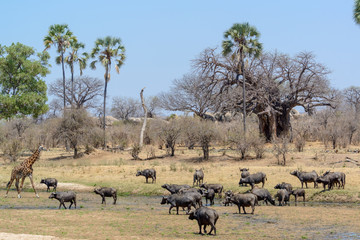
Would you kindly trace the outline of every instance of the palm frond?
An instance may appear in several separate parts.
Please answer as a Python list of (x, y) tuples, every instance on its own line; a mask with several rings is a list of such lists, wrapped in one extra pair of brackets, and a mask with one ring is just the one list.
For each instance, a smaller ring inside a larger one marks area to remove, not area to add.
[(354, 19), (357, 24), (360, 24), (360, 0), (355, 0), (354, 13)]
[(96, 69), (96, 65), (97, 61), (95, 60), (96, 61), (92, 61), (90, 64), (90, 68), (94, 70)]

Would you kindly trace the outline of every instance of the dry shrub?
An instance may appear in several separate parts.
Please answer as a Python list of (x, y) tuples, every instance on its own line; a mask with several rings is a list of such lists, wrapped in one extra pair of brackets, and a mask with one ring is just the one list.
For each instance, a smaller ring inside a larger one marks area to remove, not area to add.
[(250, 143), (251, 147), (255, 153), (255, 155), (257, 159), (261, 159), (264, 157), (265, 149), (265, 144), (266, 140), (265, 137), (262, 136), (258, 134), (255, 133), (250, 136), (252, 136), (250, 140), (252, 141)]
[(100, 127), (96, 126), (92, 127), (94, 128), (89, 129), (88, 137), (87, 137), (86, 141), (88, 146), (95, 148), (100, 148), (103, 144), (103, 131)]
[(128, 145), (130, 140), (128, 134), (124, 125), (117, 125), (119, 126), (114, 126), (110, 128), (108, 132), (112, 147), (116, 147), (115, 146), (120, 149), (124, 149), (129, 146)]
[(148, 160), (156, 158), (155, 149), (153, 146), (147, 146), (146, 145), (145, 150), (147, 157)]
[(141, 149), (138, 143), (134, 143), (136, 144), (133, 144), (131, 151), (131, 155), (133, 158), (133, 160), (140, 160), (139, 153), (140, 155)]
[(202, 120), (196, 124), (196, 136), (198, 144), (201, 146), (203, 153), (203, 159), (208, 161), (209, 157), (209, 149), (212, 143), (215, 142), (219, 135), (219, 133), (217, 127), (215, 123), (208, 120)]
[(244, 130), (242, 124), (239, 122), (235, 123), (232, 123), (227, 130), (228, 134), (227, 139), (229, 144), (237, 150), (241, 155), (241, 159), (244, 159), (250, 147), (250, 142), (248, 138), (249, 137), (245, 138)]
[[(288, 148), (289, 143), (289, 139), (286, 137), (281, 137), (274, 140), (273, 141), (273, 153), (277, 159), (278, 163), (278, 165), (286, 165), (286, 155), (289, 151), (289, 146)], [(282, 158), (282, 163), (280, 160), (281, 156)]]
[(176, 119), (172, 119), (168, 122), (164, 122), (161, 127), (159, 134), (160, 140), (161, 138), (166, 145), (170, 152), (170, 156), (174, 156), (175, 152), (175, 148), (176, 144), (179, 139), (181, 133), (181, 129), (180, 122)]
[(5, 155), (11, 162), (15, 162), (20, 156), (23, 150), (23, 145), (22, 141), (18, 138), (13, 138), (9, 139), (2, 145), (3, 151)]
[(181, 142), (189, 149), (194, 149), (195, 145), (197, 141), (197, 136), (196, 132), (197, 124), (199, 120), (195, 118), (191, 117), (184, 117), (179, 121), (181, 121), (182, 131)]

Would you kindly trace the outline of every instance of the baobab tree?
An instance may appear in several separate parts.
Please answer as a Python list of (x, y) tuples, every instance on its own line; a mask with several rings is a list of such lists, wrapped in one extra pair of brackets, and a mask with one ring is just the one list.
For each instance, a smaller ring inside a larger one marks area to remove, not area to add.
[[(290, 113), (293, 108), (299, 106), (303, 107), (305, 111), (310, 113), (318, 106), (331, 106), (332, 101), (337, 97), (336, 91), (330, 88), (327, 77), (329, 73), (326, 67), (316, 61), (315, 57), (312, 53), (304, 52), (293, 57), (275, 52), (262, 54), (259, 58), (251, 58), (247, 67), (245, 67), (247, 92), (245, 108), (247, 113), (253, 113), (257, 115), (259, 119), (259, 130), (269, 141), (274, 137), (289, 133), (290, 127)], [(223, 111), (228, 111), (232, 110), (239, 111), (243, 110), (243, 99), (238, 93), (242, 88), (242, 83), (237, 80), (237, 67), (231, 58), (225, 58), (216, 52), (216, 49), (206, 49), (194, 63), (197, 71), (211, 79), (210, 85), (215, 89), (219, 89), (219, 94), (226, 95), (223, 99)]]

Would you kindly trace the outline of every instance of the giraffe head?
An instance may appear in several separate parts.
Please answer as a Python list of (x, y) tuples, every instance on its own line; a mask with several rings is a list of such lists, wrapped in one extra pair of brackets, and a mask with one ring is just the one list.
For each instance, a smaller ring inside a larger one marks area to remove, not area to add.
[(40, 145), (38, 149), (39, 152), (42, 151), (42, 150), (47, 151), (47, 149), (41, 145)]

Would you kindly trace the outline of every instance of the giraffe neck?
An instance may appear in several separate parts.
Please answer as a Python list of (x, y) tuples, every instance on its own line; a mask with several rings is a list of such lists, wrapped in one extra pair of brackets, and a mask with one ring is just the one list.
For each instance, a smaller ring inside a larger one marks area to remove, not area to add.
[(38, 148), (28, 159), (24, 160), (25, 161), (21, 164), (24, 166), (28, 168), (32, 167), (32, 166), (37, 159), (39, 159), (40, 154), (40, 150)]

